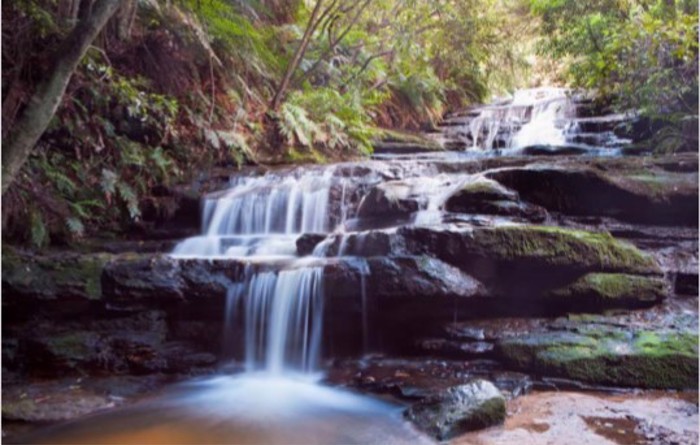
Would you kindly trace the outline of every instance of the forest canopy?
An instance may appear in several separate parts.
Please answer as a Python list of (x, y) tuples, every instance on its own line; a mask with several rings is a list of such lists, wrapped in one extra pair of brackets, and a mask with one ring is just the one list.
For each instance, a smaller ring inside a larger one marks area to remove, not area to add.
[[(114, 233), (140, 225), (144, 212), (169, 213), (168, 195), (158, 191), (216, 166), (341, 159), (369, 154), (382, 128), (417, 130), (432, 128), (445, 113), (511, 93), (518, 87), (555, 84), (594, 90), (621, 111), (634, 109), (660, 122), (658, 130), (671, 149), (686, 117), (697, 115), (698, 21), (697, 2), (665, 0), (437, 0), (18, 0), (2, 4), (2, 138), (12, 152), (3, 150), (3, 225), (5, 235), (37, 246), (73, 242), (92, 232)], [(59, 98), (48, 117), (46, 108), (37, 110), (47, 123), (40, 129), (30, 105), (52, 98), (51, 92)], [(105, 4), (105, 19), (93, 37), (82, 32)], [(89, 40), (74, 57), (75, 66), (64, 63), (79, 36)], [(65, 85), (54, 91), (47, 85), (57, 72)], [(18, 161), (11, 169), (6, 164), (17, 146)], [(28, 139), (26, 121), (37, 136)]]

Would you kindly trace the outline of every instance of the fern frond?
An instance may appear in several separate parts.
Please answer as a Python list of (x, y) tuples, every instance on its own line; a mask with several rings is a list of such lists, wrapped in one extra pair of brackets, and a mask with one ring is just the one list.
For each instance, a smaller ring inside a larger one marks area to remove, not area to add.
[(75, 237), (79, 238), (83, 236), (85, 232), (85, 228), (82, 222), (79, 218), (74, 217), (70, 217), (66, 219), (66, 225), (70, 233)]

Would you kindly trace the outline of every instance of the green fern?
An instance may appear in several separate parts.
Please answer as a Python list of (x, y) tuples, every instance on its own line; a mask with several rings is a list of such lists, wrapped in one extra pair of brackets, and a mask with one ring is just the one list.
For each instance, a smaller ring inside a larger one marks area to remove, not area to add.
[(70, 217), (66, 219), (66, 225), (71, 235), (77, 238), (83, 237), (85, 232), (85, 228), (82, 222), (79, 218), (74, 217)]
[(135, 192), (127, 183), (120, 181), (116, 183), (116, 188), (119, 194), (119, 195), (126, 204), (129, 215), (132, 220), (137, 220), (141, 215), (137, 194)]
[(159, 146), (150, 152), (149, 158), (153, 163), (159, 172), (160, 178), (167, 182), (169, 173), (173, 169), (174, 163), (167, 155), (163, 150), (163, 148)]
[(281, 132), (287, 139), (289, 143), (293, 144), (295, 140), (302, 146), (311, 147), (319, 130), (318, 125), (309, 118), (305, 109), (287, 102), (280, 107), (279, 116), (279, 127)]
[(245, 137), (241, 134), (235, 131), (219, 131), (218, 134), (221, 140), (228, 149), (231, 156), (239, 167), (248, 159), (252, 159), (253, 157), (252, 151)]
[(47, 228), (43, 218), (40, 212), (36, 209), (32, 209), (30, 213), (30, 236), (31, 242), (35, 247), (40, 248), (45, 247), (49, 241), (49, 237)]
[(100, 185), (102, 192), (106, 195), (113, 195), (116, 190), (116, 185), (119, 179), (118, 175), (114, 172), (110, 170), (106, 169), (102, 169), (100, 181)]

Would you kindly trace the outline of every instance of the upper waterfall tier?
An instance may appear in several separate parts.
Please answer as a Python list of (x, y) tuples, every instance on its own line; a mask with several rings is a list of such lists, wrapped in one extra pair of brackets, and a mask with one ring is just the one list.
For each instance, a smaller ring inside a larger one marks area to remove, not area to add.
[(565, 146), (576, 147), (582, 150), (611, 151), (629, 142), (615, 134), (614, 127), (629, 121), (629, 116), (619, 115), (591, 116), (590, 100), (566, 88), (536, 88), (516, 91), (512, 98), (487, 105), (472, 108), (464, 114), (447, 119), (444, 125), (444, 140), (446, 144), (470, 151), (484, 151), (499, 150), (507, 153), (540, 146)]
[(328, 215), (328, 206), (331, 189), (338, 181), (333, 181), (333, 170), (327, 169), (300, 175), (285, 175), (269, 174), (259, 177), (239, 177), (228, 190), (203, 198), (202, 209), (203, 230), (201, 236), (190, 238), (178, 244), (173, 252), (177, 256), (226, 256), (295, 255), (295, 239), (302, 233), (325, 233), (330, 230), (331, 220)]

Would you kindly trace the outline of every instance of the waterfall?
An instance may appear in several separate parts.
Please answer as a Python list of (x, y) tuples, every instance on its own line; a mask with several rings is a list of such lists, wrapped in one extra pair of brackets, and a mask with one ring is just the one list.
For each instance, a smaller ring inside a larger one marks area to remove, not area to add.
[(322, 275), (323, 267), (304, 267), (291, 270), (255, 272), (248, 268), (244, 281), (232, 288), (227, 298), (225, 332), (225, 344), (230, 345), (233, 323), (228, 320), (235, 320), (237, 312), (243, 315), (245, 354), (245, 366), (247, 371), (256, 371), (263, 370), (273, 374), (281, 374), (289, 371), (308, 373), (317, 371), (320, 355), (323, 303)]
[[(236, 337), (242, 325), (245, 369), (250, 372), (261, 371), (274, 375), (293, 373), (311, 374), (317, 371), (320, 359), (323, 306), (323, 267), (296, 257), (296, 240), (302, 233), (328, 233), (330, 224), (328, 212), (331, 188), (334, 184), (333, 169), (323, 169), (307, 172), (293, 172), (286, 174), (270, 174), (255, 178), (244, 178), (234, 182), (229, 190), (209, 195), (203, 200), (202, 211), (203, 226), (201, 235), (184, 240), (175, 247), (172, 256), (176, 258), (225, 258), (250, 260), (240, 281), (230, 287), (227, 297), (224, 318), (223, 350), (226, 358), (234, 358), (236, 347)], [(276, 263), (274, 268), (259, 269), (260, 259), (268, 259), (272, 256), (290, 258)], [(346, 216), (345, 200), (347, 181), (341, 179), (341, 213)]]
[(298, 176), (270, 174), (255, 178), (245, 178), (223, 193), (212, 195), (203, 200), (203, 230), (201, 235), (184, 240), (175, 247), (173, 255), (177, 257), (211, 257), (294, 256), (296, 252), (295, 239), (303, 233), (324, 233), (329, 231), (328, 207), (330, 190), (333, 183), (333, 169), (327, 169)]
[(526, 106), (531, 108), (531, 116), (529, 122), (525, 123), (513, 136), (509, 148), (521, 148), (534, 145), (562, 145), (567, 143), (567, 135), (571, 133), (575, 125), (573, 120), (576, 116), (576, 109), (568, 90), (560, 89), (541, 89), (539, 90), (524, 90), (515, 95), (512, 106)]
[(472, 149), (484, 149), (499, 148), (506, 149), (521, 148), (531, 145), (560, 145), (566, 143), (566, 135), (570, 131), (576, 111), (569, 90), (561, 88), (540, 88), (517, 91), (510, 103), (486, 106), (466, 126)]

